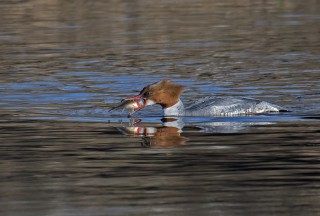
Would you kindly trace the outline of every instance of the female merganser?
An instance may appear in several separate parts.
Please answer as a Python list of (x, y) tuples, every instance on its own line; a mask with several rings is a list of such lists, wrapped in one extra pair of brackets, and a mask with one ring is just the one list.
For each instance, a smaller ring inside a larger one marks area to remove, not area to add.
[(147, 86), (142, 89), (138, 95), (133, 97), (124, 99), (123, 101), (144, 101), (137, 103), (138, 106), (129, 116), (147, 106), (155, 104), (158, 104), (162, 106), (164, 116), (225, 116), (246, 115), (263, 113), (268, 112), (273, 112), (288, 111), (288, 110), (280, 106), (269, 103), (265, 101), (262, 101), (250, 98), (226, 96), (227, 97), (214, 96), (210, 96), (196, 100), (186, 108), (180, 99), (180, 96), (186, 86), (176, 84), (168, 80), (163, 80)]

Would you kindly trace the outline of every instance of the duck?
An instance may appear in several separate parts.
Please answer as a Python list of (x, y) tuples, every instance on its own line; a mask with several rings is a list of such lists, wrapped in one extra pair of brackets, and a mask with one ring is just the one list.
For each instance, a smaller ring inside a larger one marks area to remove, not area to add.
[(228, 116), (251, 115), (274, 112), (287, 112), (289, 110), (281, 106), (257, 99), (245, 97), (225, 96), (209, 96), (195, 100), (186, 106), (184, 104), (181, 100), (180, 97), (186, 87), (186, 86), (174, 83), (170, 80), (162, 80), (143, 87), (139, 94), (135, 96), (123, 99), (122, 102), (133, 101), (138, 101), (137, 106), (129, 116), (137, 112), (147, 106), (157, 104), (162, 107), (164, 117), (170, 117), (189, 116), (196, 117), (213, 116), (211, 117), (220, 116)]

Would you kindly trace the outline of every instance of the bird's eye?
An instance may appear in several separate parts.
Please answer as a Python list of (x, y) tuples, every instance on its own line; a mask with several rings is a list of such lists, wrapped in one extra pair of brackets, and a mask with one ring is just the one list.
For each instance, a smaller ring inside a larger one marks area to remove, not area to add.
[(146, 92), (142, 95), (145, 97), (146, 97), (150, 96), (150, 92)]

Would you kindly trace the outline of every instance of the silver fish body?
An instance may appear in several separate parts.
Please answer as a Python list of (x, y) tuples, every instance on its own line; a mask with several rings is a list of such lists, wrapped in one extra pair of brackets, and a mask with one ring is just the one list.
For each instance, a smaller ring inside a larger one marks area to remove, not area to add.
[(109, 110), (109, 112), (117, 109), (123, 109), (121, 110), (128, 109), (133, 109), (131, 110), (139, 108), (144, 102), (143, 100), (139, 100), (137, 101), (123, 101), (119, 104), (113, 107)]

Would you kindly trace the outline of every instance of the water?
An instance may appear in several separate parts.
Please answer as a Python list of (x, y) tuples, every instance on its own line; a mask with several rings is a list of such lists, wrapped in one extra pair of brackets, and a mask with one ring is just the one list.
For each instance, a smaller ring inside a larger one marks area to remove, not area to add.
[[(300, 1), (206, 1), (52, 1), (0, 1), (0, 117), (0, 174), (0, 215), (194, 215), (320, 215), (320, 150), (319, 146), (320, 42), (319, 36), (320, 16), (320, 3), (314, 0)], [(134, 115), (134, 119), (127, 119), (127, 112), (107, 112), (111, 107), (125, 97), (135, 95), (143, 86), (163, 79), (169, 79), (188, 86), (181, 100), (187, 103), (197, 98), (214, 94), (254, 97), (287, 107), (290, 113), (235, 117), (162, 119), (160, 108), (155, 106)]]

